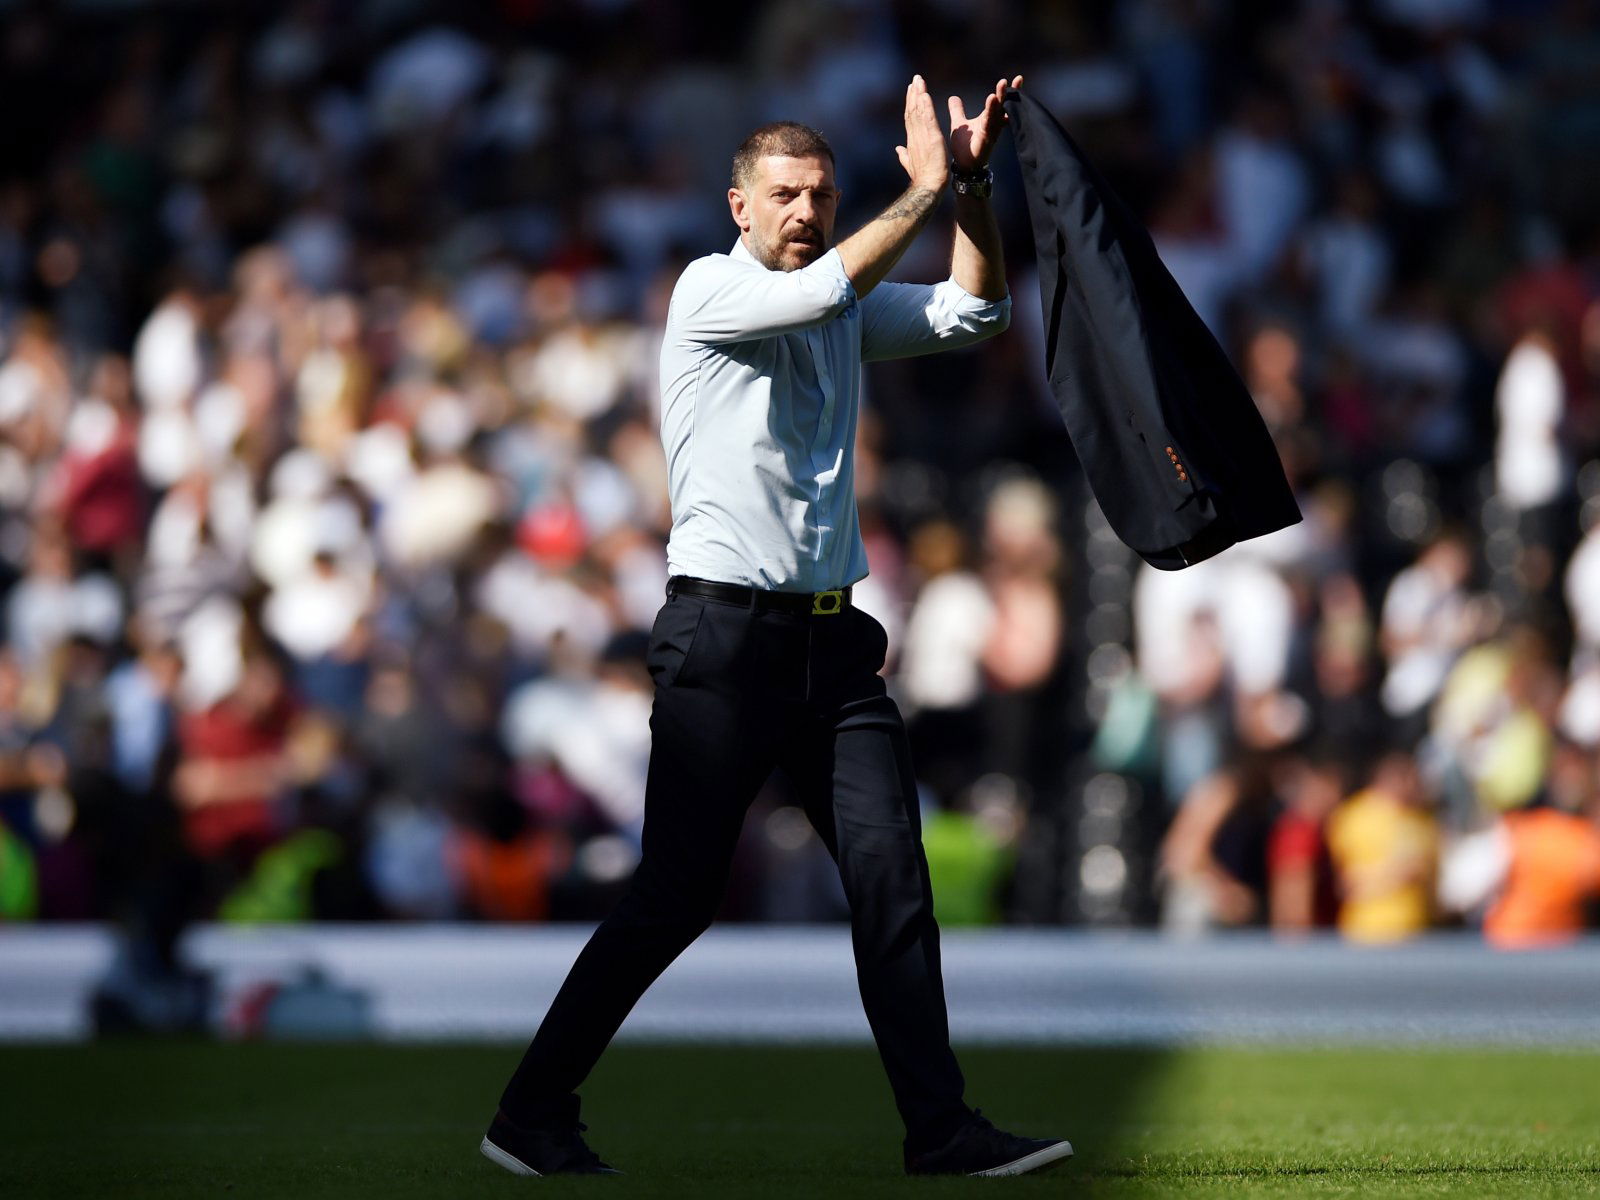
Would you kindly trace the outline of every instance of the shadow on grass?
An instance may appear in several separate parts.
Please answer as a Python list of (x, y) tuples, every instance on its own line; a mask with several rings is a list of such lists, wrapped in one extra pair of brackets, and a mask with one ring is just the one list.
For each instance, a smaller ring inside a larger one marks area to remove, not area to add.
[[(187, 1196), (459, 1194), (458, 1188), (517, 1183), (480, 1159), (476, 1147), (517, 1046), (228, 1044), (166, 1040), (0, 1049), (6, 1153), (0, 1156), (6, 1194), (32, 1197), (95, 1194)], [(853, 1187), (884, 1188), (901, 1175), (901, 1130), (877, 1056), (865, 1046), (654, 1046), (625, 1043), (612, 1048), (585, 1089), (585, 1115), (594, 1147), (626, 1172), (628, 1189), (661, 1185), (663, 1195), (773, 1187), (786, 1196), (831, 1180)], [(1114, 1165), (1117, 1126), (1136, 1120), (1141, 1084), (1161, 1056), (982, 1047), (963, 1052), (971, 1099), (1001, 1125), (1040, 1135), (1065, 1135), (1085, 1149), (1082, 1166)]]
[[(1200, 1182), (1251, 1182), (1282, 1178), (1347, 1177), (1369, 1178), (1375, 1182), (1399, 1177), (1502, 1176), (1549, 1176), (1552, 1170), (1548, 1165), (1514, 1164), (1491, 1165), (1462, 1163), (1427, 1166), (1399, 1166), (1350, 1164), (1331, 1166), (1232, 1167), (1213, 1171), (1170, 1169), (1164, 1173), (1173, 1179)], [(1149, 1170), (1111, 1166), (1097, 1169), (1096, 1174), (1105, 1178), (1140, 1179), (1148, 1176)]]
[[(687, 1142), (711, 1157), (726, 1149), (729, 1140), (772, 1139), (772, 1161), (808, 1162), (810, 1147), (826, 1153), (839, 1169), (852, 1162), (864, 1169), (899, 1168), (902, 1132), (877, 1055), (866, 1047), (654, 1047), (631, 1044), (612, 1048), (585, 1090), (590, 1124), (618, 1141), (675, 1163), (686, 1157)], [(1126, 1131), (1138, 1128), (1148, 1083), (1161, 1068), (1164, 1056), (1157, 1052), (983, 1047), (956, 1048), (967, 1078), (967, 1100), (1000, 1126), (1031, 1136), (1063, 1136), (1073, 1141), (1083, 1162), (1122, 1160), (1136, 1148)]]

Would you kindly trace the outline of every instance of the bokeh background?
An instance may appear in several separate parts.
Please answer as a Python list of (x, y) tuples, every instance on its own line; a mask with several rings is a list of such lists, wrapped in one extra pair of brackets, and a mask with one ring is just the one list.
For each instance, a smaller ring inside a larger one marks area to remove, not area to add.
[[(868, 368), (856, 479), (872, 571), (856, 594), (892, 633), (889, 681), (910, 722), (942, 923), (1325, 929), (1380, 942), (1456, 926), (1514, 946), (1576, 935), (1600, 884), (1600, 6), (1585, 0), (1135, 0), (1090, 4), (854, 0), (171, 3), (0, 5), (0, 921), (112, 921), (142, 947), (127, 971), (161, 974), (189, 922), (596, 920), (616, 898), (636, 858), (649, 742), (645, 636), (663, 596), (669, 509), (657, 425), (656, 357), (666, 298), (685, 261), (731, 246), (726, 161), (748, 127), (778, 117), (815, 123), (837, 149), (845, 232), (898, 193), (901, 95), (913, 71), (972, 102), (1002, 74), (1022, 73), (1149, 225), (1165, 262), (1247, 380), (1298, 493), (1306, 521), (1178, 574), (1149, 571), (1114, 538), (1088, 493), (1043, 379), (1036, 274), (1010, 147), (995, 162), (1016, 310), (1009, 333), (973, 351)], [(780, 777), (752, 808), (724, 911), (732, 921), (840, 921), (846, 913), (832, 866)], [(944, 276), (948, 210), (903, 260), (900, 278)]]

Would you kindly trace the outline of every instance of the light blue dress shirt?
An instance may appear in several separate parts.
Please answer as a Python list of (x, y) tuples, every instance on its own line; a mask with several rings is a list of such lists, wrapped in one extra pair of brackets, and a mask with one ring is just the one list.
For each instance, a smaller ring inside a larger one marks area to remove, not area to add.
[(668, 547), (669, 572), (771, 590), (812, 592), (844, 587), (869, 573), (854, 498), (853, 469), (861, 364), (968, 345), (1003, 331), (1009, 322), (1010, 298), (985, 302), (950, 280), (932, 286), (881, 282), (859, 302), (836, 249), (793, 272), (767, 270), (739, 240), (728, 255), (708, 255), (689, 264), (673, 289), (661, 355), (662, 437), (668, 463), (673, 524)]

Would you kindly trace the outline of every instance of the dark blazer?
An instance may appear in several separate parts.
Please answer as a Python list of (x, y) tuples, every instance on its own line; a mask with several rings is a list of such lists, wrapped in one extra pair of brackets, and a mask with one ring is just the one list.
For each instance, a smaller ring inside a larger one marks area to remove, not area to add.
[(1148, 232), (1099, 175), (1047, 109), (1024, 92), (1009, 89), (1003, 101), (1019, 157), (1038, 257), (1048, 378), (1087, 478), (1113, 530), (1143, 558), (1157, 568), (1176, 569), (1201, 561), (1235, 543), (1296, 523), (1301, 517), (1273, 442), (1244, 383), (1161, 262)]

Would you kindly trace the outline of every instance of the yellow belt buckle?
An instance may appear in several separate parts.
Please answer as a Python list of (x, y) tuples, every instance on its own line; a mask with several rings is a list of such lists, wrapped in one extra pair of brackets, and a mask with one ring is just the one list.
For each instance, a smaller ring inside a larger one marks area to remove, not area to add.
[(842, 589), (834, 589), (813, 593), (813, 607), (811, 611), (812, 615), (831, 615), (839, 613), (842, 609), (843, 603), (843, 596)]

